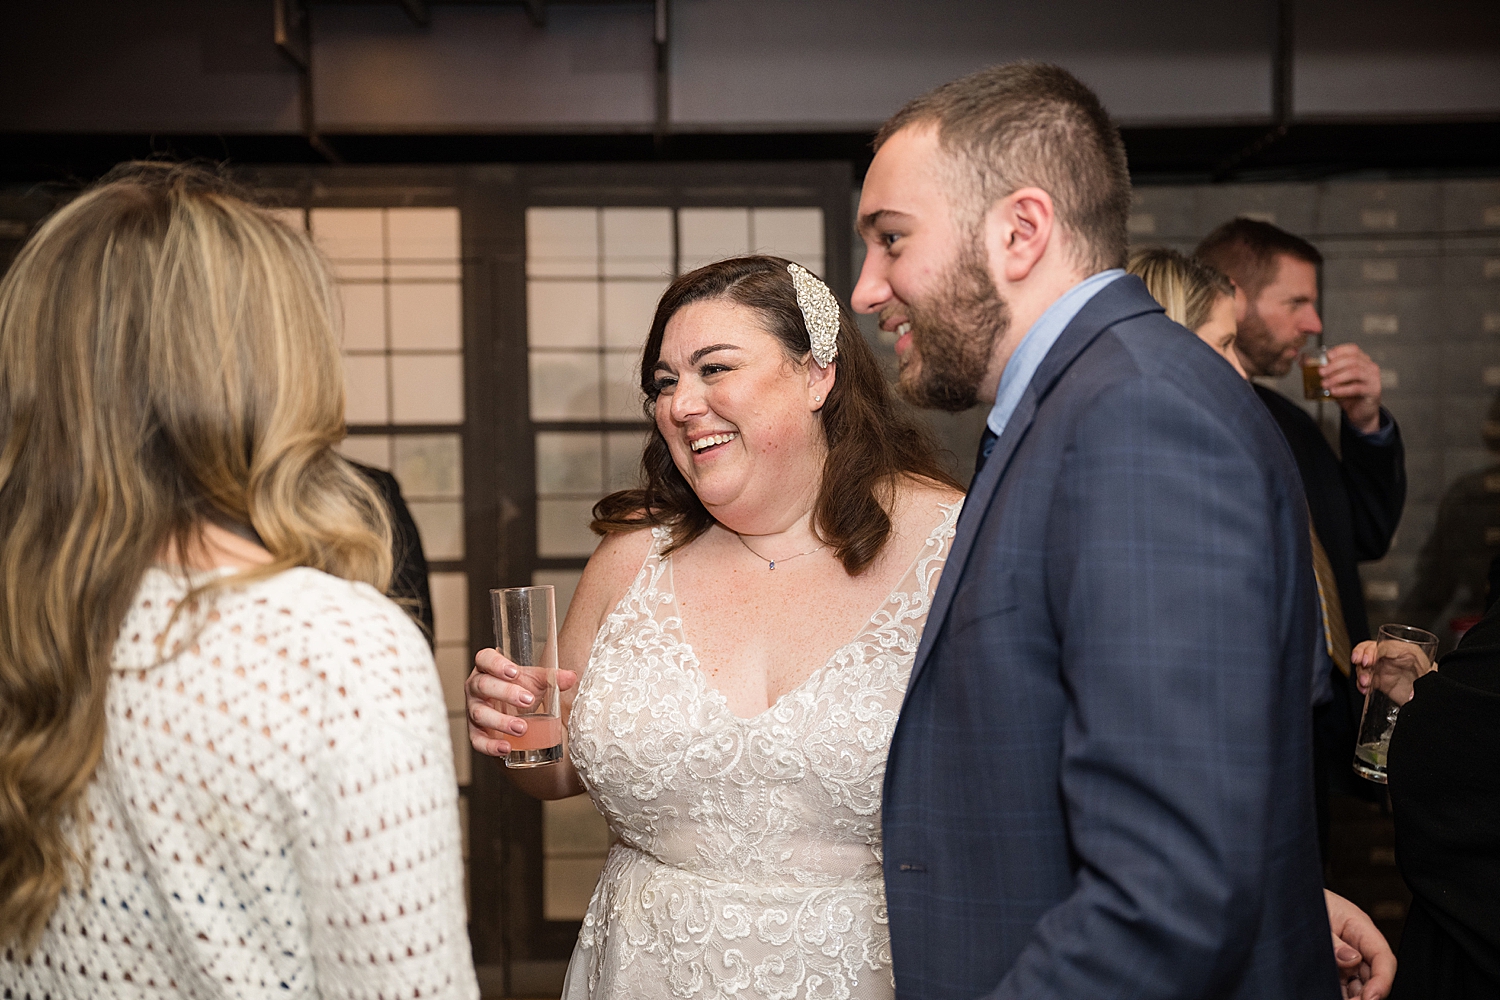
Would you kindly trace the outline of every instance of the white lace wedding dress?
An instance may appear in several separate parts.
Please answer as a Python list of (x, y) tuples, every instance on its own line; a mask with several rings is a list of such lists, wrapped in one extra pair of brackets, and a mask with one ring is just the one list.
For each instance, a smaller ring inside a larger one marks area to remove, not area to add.
[(631, 588), (600, 629), (568, 725), (571, 759), (616, 838), (591, 903), (568, 972), (563, 998), (889, 998), (894, 994), (881, 865), (880, 803), (887, 752), (932, 594), (951, 541), (960, 504), (941, 506), (941, 519), (895, 591), (851, 641), (769, 709), (754, 718), (739, 718), (704, 677), (675, 608), (671, 559), (659, 556), (667, 536), (662, 528)]

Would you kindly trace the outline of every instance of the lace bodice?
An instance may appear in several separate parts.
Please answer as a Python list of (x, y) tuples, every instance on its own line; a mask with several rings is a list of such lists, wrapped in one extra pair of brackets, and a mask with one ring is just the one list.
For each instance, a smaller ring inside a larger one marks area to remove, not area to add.
[(456, 792), (446, 714), (430, 650), (406, 614), (372, 588), (302, 567), (218, 592), (204, 615), (172, 615), (186, 588), (181, 577), (156, 569), (147, 571), (115, 644), (108, 687), (103, 755), (88, 789), (90, 868), (87, 886), (63, 894), (33, 955), (0, 946), (0, 998), (44, 1000), (266, 997), (475, 999), (478, 995), (465, 921)]
[(960, 504), (942, 506), (943, 516), (896, 589), (853, 639), (766, 711), (750, 719), (737, 717), (703, 673), (676, 611), (671, 559), (659, 556), (667, 534), (660, 528), (638, 576), (597, 636), (568, 723), (571, 759), (617, 839), (589, 909), (569, 973), (567, 997), (889, 997), (893, 992), (881, 870), (880, 803), (887, 751), (933, 591), (952, 537)]

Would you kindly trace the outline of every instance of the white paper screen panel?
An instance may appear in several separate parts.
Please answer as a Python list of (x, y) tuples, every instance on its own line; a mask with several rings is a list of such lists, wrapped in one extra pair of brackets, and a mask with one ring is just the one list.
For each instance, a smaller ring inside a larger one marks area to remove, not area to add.
[(457, 424), (463, 421), (462, 305), (460, 219), (456, 208), (318, 208), (307, 212), (313, 239), (332, 265), (339, 284), (342, 309), (341, 325), (346, 377), (346, 418), (350, 424)]

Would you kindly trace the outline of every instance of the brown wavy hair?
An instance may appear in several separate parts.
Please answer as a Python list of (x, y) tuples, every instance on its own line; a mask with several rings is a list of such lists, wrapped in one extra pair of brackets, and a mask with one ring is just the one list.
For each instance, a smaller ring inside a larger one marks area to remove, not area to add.
[(101, 758), (112, 649), (143, 575), (171, 544), (181, 553), (199, 550), (204, 523), (254, 530), (274, 559), (270, 564), (196, 587), (178, 608), (205, 607), (215, 589), (305, 565), (384, 589), (391, 567), (389, 520), (377, 494), (332, 448), (344, 437), (344, 392), (337, 334), (337, 297), (326, 267), (309, 241), (202, 169), (137, 163), (117, 170), (45, 221), (0, 283), (0, 619), (0, 944), (33, 950), (65, 886), (88, 883), (87, 789)]
[[(828, 449), (813, 518), (813, 530), (835, 553), (852, 576), (867, 567), (888, 540), (892, 527), (888, 507), (902, 477), (915, 477), (962, 492), (962, 487), (937, 460), (938, 447), (929, 433), (895, 397), (873, 353), (847, 311), (840, 306), (836, 382), (819, 412)], [(799, 365), (811, 364), (809, 335), (784, 258), (757, 255), (733, 258), (707, 265), (675, 279), (660, 299), (643, 352), (639, 373), (646, 414), (654, 426), (642, 455), (644, 487), (609, 494), (595, 505), (592, 529), (599, 534), (626, 532), (654, 525), (668, 526), (673, 535), (668, 552), (689, 544), (716, 523), (680, 472), (653, 417), (656, 398), (655, 371), (668, 321), (682, 308), (694, 302), (723, 299), (750, 307), (762, 317), (766, 331), (779, 340), (787, 359)]]

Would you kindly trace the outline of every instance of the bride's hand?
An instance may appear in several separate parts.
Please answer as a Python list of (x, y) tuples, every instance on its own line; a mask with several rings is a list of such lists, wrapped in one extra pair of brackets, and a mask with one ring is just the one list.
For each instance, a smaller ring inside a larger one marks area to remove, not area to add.
[[(503, 756), (511, 752), (507, 736), (519, 736), (525, 732), (527, 724), (523, 717), (506, 714), (503, 705), (520, 711), (530, 708), (543, 685), (541, 672), (521, 668), (494, 649), (483, 649), (476, 654), (475, 667), (465, 683), (466, 709), (469, 737), (474, 749), (491, 756)], [(577, 672), (558, 669), (557, 674), (558, 689), (564, 691), (574, 688), (578, 679)]]

